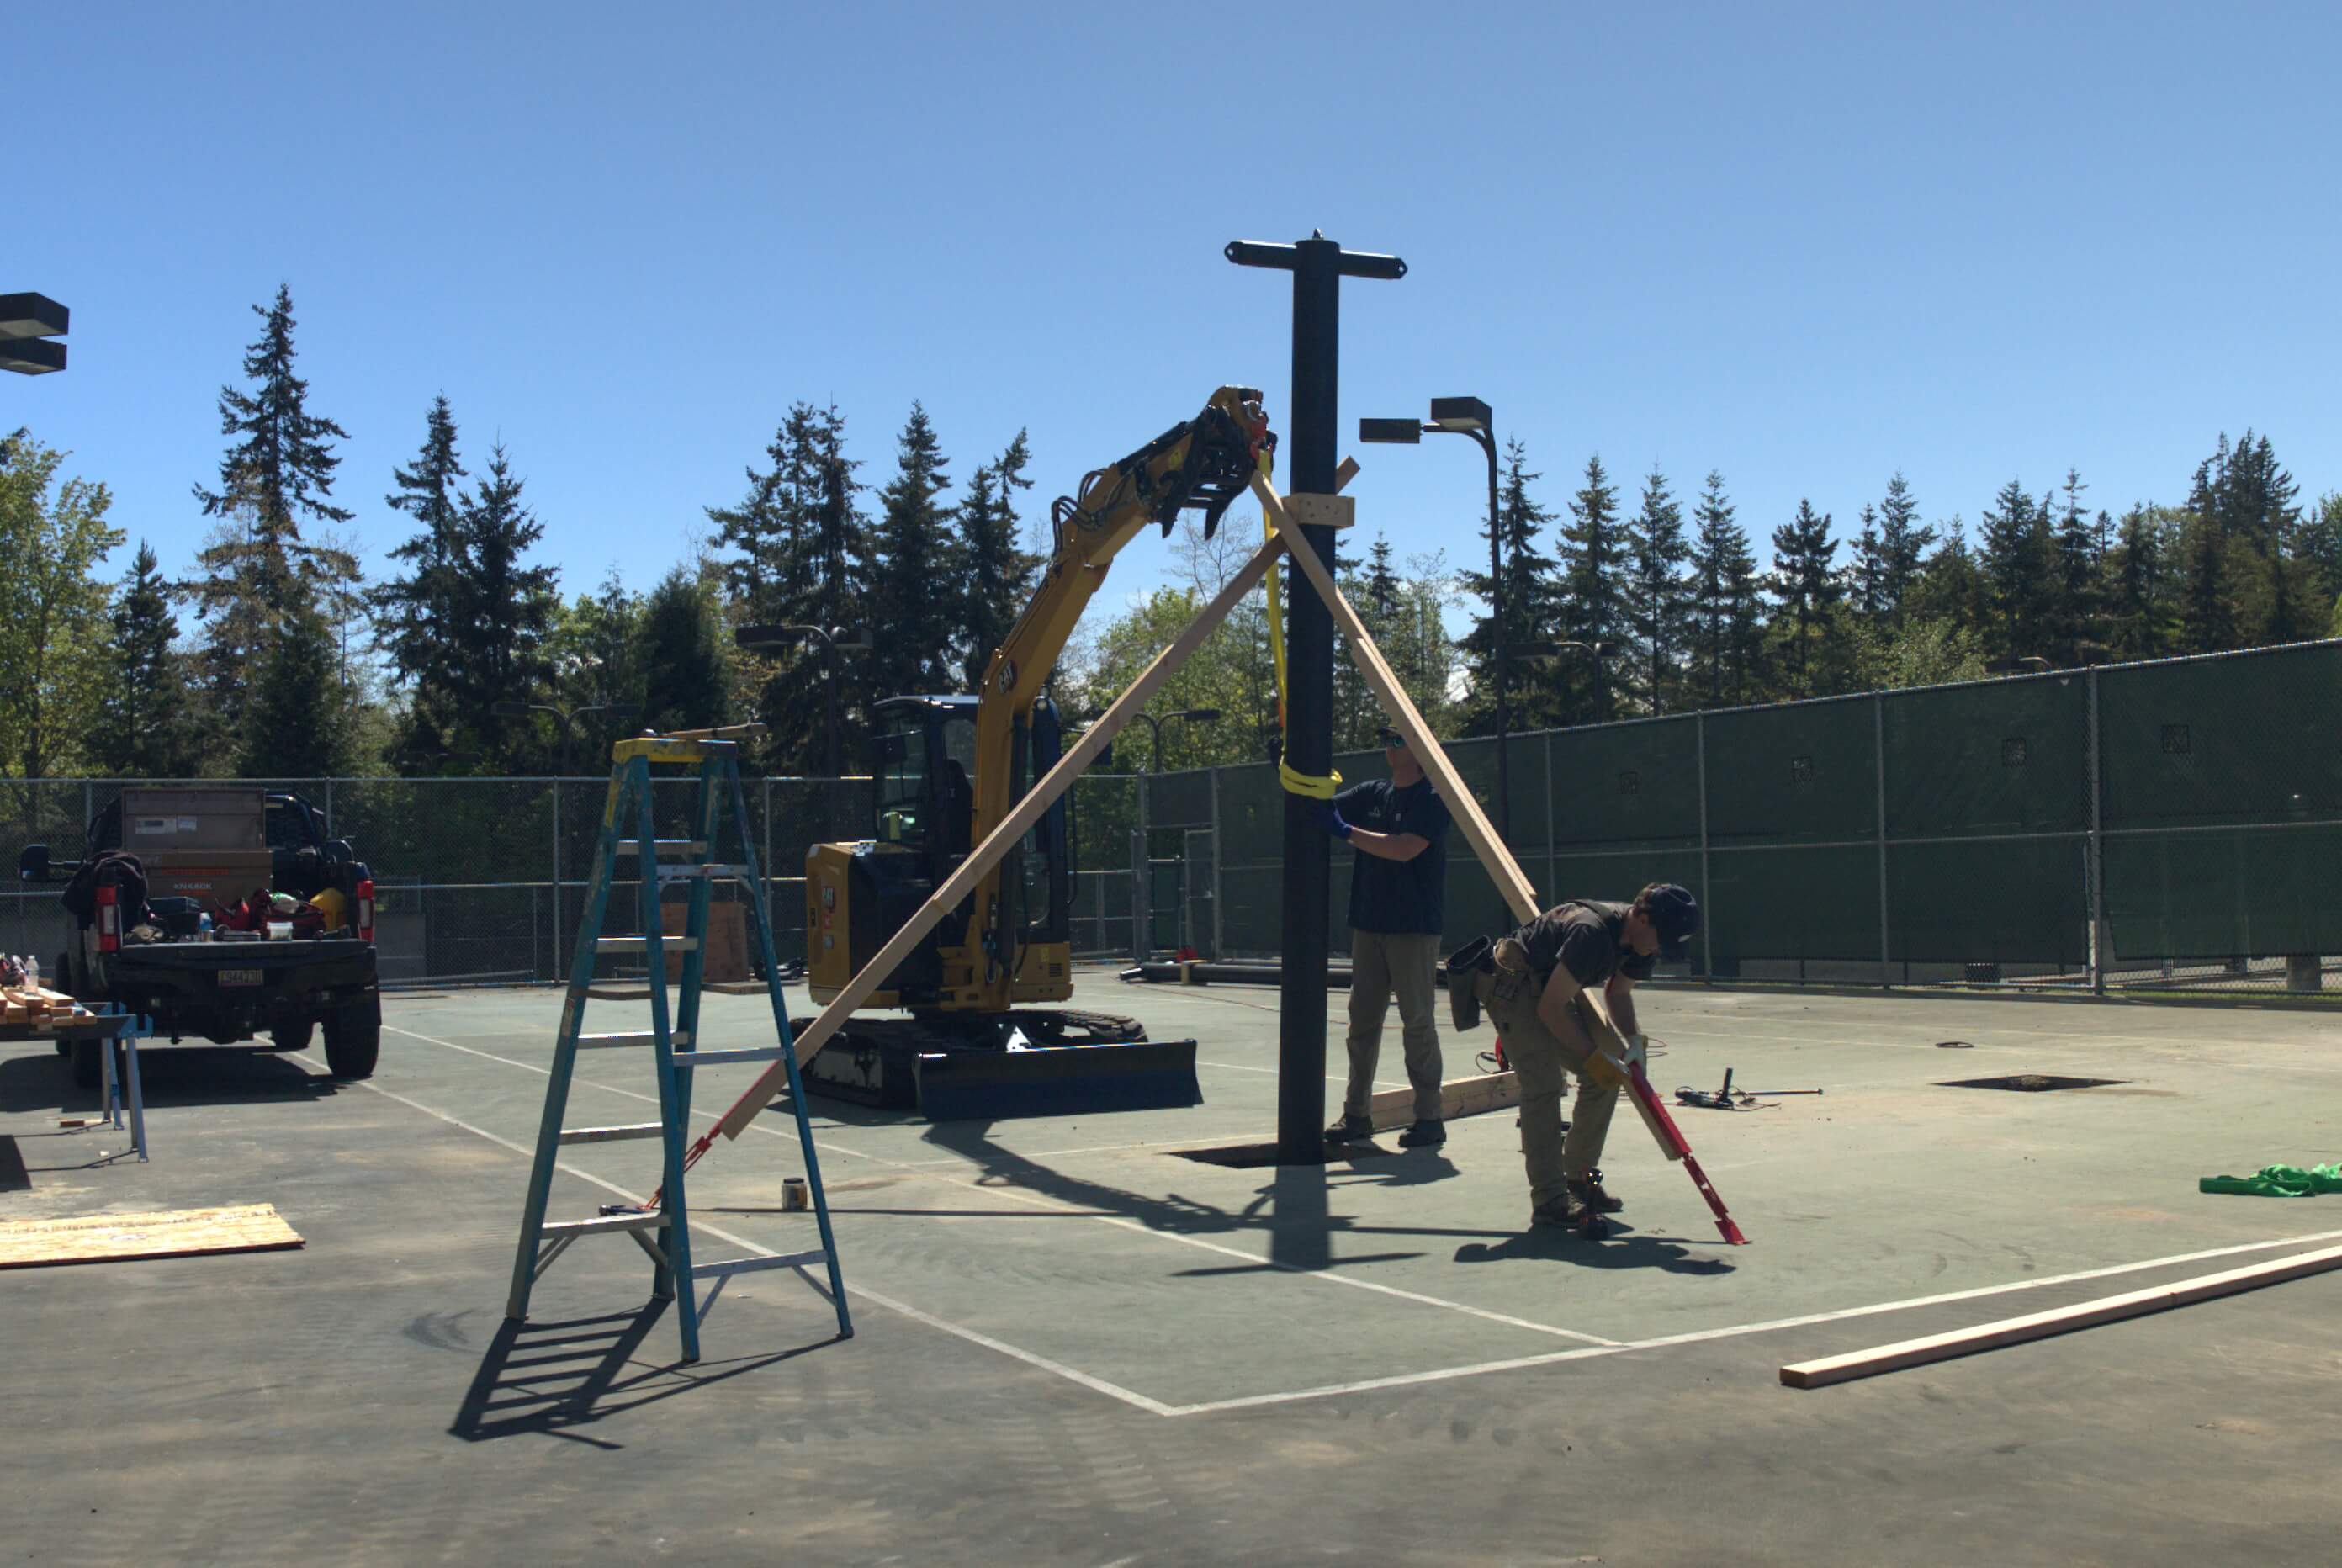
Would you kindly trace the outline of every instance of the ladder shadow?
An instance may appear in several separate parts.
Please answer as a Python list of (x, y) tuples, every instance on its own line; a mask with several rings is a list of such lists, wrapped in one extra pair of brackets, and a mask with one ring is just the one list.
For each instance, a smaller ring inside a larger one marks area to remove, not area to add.
[(558, 1436), (608, 1451), (626, 1445), (594, 1436), (582, 1429), (669, 1399), (775, 1365), (842, 1341), (837, 1334), (778, 1352), (723, 1361), (637, 1362), (636, 1355), (647, 1336), (675, 1303), (656, 1299), (635, 1310), (560, 1321), (518, 1323), (502, 1319), (448, 1430), (452, 1435), (472, 1443), (533, 1434)]

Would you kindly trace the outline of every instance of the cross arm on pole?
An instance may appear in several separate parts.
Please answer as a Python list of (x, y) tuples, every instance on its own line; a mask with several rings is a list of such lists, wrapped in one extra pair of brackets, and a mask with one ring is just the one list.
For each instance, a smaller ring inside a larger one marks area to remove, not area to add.
[[(1299, 253), (1296, 245), (1236, 240), (1225, 246), (1224, 254), (1233, 265), (1291, 271), (1296, 268)], [(1406, 276), (1407, 265), (1402, 257), (1387, 254), (1339, 251), (1336, 268), (1340, 275), (1396, 281)]]

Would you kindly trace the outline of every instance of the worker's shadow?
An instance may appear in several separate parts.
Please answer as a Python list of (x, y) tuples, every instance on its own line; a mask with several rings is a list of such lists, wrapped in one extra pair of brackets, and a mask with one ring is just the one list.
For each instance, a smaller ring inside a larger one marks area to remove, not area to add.
[(1689, 1245), (1676, 1239), (1636, 1233), (1614, 1217), (1610, 1235), (1599, 1241), (1586, 1239), (1566, 1231), (1536, 1227), (1496, 1244), (1471, 1243), (1457, 1248), (1454, 1260), (1461, 1264), (1537, 1260), (1596, 1270), (1655, 1269), (1698, 1277), (1719, 1277), (1734, 1273), (1736, 1265), (1723, 1257), (1691, 1250)]
[(636, 1361), (646, 1338), (674, 1303), (655, 1299), (636, 1310), (570, 1320), (519, 1323), (502, 1318), (448, 1431), (469, 1443), (535, 1433), (564, 1437), (611, 1451), (625, 1444), (595, 1437), (580, 1429), (659, 1402), (800, 1356), (839, 1340), (835, 1336), (768, 1354), (695, 1363)]

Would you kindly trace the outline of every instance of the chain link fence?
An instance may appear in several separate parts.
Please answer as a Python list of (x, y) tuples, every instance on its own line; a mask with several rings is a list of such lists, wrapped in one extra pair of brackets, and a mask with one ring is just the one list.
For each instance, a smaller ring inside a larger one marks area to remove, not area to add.
[[(1630, 896), (1644, 883), (1672, 880), (1697, 892), (1706, 916), (1683, 977), (1901, 985), (2019, 985), (2091, 992), (2342, 992), (2342, 641), (1519, 734), (1509, 741), (1511, 845), (1542, 899)], [(383, 974), (391, 984), (544, 981), (563, 978), (584, 909), (606, 778), (238, 780), (305, 797), (375, 870)], [(1073, 947), (1086, 957), (1191, 950), (1212, 958), (1274, 958), (1280, 951), (1285, 797), (1271, 764), (1149, 775), (1088, 774), (1069, 795)], [(784, 962), (804, 956), (803, 861), (810, 844), (866, 838), (876, 812), (868, 778), (748, 780), (750, 824)], [(0, 780), (0, 871), (30, 842), (77, 860), (88, 822), (127, 786), (124, 780)], [(1446, 924), (1453, 944), (1516, 923), (1458, 834), (1450, 839)], [(10, 884), (0, 894), (0, 950), (52, 958), (65, 944), (55, 890)], [(1449, 753), (1482, 803), (1495, 800), (1495, 742), (1456, 742)], [(654, 799), (662, 835), (685, 837), (693, 781), (660, 780)], [(1331, 907), (1346, 910), (1353, 851), (1336, 845)], [(1379, 752), (1336, 758), (1348, 782), (1383, 776)], [(619, 896), (615, 917), (631, 921), (637, 904)]]

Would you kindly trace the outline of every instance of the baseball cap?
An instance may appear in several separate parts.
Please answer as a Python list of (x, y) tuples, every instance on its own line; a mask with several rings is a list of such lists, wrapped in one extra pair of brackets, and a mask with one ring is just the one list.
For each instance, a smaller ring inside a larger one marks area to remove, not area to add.
[(1660, 940), (1659, 960), (1669, 963), (1682, 963), (1687, 958), (1687, 940), (1698, 932), (1700, 920), (1697, 903), (1688, 890), (1677, 884), (1657, 884), (1649, 890), (1645, 904)]

